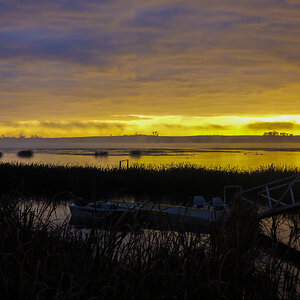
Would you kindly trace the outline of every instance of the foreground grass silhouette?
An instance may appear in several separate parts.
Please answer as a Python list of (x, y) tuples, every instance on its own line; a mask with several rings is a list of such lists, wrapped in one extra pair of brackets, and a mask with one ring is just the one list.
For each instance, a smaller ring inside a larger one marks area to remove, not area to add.
[(0, 204), (0, 294), (2, 299), (182, 299), (295, 299), (298, 284), (297, 277), (299, 270), (286, 264), (284, 260), (277, 258), (276, 251), (266, 251), (261, 245), (260, 230), (253, 211), (239, 206), (223, 226), (210, 228), (210, 235), (194, 234), (169, 230), (141, 230), (137, 233), (131, 230), (132, 227), (128, 223), (128, 230), (121, 230), (114, 224), (107, 230), (96, 227), (86, 231), (77, 231), (65, 224), (58, 225), (51, 222), (51, 213), (55, 211), (53, 203), (41, 205), (39, 210), (33, 213), (34, 202), (25, 202), (9, 197), (2, 197)]

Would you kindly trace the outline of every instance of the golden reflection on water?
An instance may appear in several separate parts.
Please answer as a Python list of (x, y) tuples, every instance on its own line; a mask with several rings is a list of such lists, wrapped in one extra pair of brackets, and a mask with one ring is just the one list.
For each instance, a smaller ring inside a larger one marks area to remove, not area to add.
[(115, 167), (119, 167), (119, 160), (129, 159), (129, 165), (136, 164), (141, 164), (157, 166), (164, 165), (191, 164), (203, 167), (212, 168), (226, 168), (231, 167), (246, 170), (253, 170), (265, 166), (272, 165), (281, 167), (286, 166), (293, 166), (300, 167), (300, 152), (296, 151), (269, 151), (243, 150), (221, 151), (187, 152), (171, 152), (163, 155), (159, 154), (158, 155), (149, 153), (136, 158), (130, 156), (129, 153), (110, 152), (107, 157), (95, 157), (92, 152), (74, 151), (65, 152), (52, 150), (51, 152), (36, 152), (32, 158), (26, 159), (17, 157), (16, 153), (10, 152), (4, 154), (0, 161), (5, 162), (38, 163), (59, 165), (82, 166)]

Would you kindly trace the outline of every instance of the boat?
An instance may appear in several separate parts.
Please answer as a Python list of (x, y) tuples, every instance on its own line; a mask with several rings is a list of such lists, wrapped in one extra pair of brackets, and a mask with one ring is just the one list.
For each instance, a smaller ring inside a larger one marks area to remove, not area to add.
[(225, 217), (228, 213), (229, 209), (228, 205), (219, 197), (213, 197), (210, 202), (206, 202), (204, 196), (193, 196), (193, 206), (184, 206), (164, 204), (140, 203), (112, 202), (104, 202), (84, 204), (76, 202), (73, 204), (69, 205), (72, 218), (78, 220), (85, 222), (92, 222), (90, 221), (102, 222), (114, 220), (118, 220), (121, 216), (127, 220), (130, 217), (138, 218), (140, 220), (148, 222), (166, 222), (170, 224), (185, 224), (195, 226), (219, 221)]

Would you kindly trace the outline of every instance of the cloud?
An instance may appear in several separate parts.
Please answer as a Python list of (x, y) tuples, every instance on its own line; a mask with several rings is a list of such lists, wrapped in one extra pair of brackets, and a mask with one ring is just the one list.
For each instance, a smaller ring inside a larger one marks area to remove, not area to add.
[(2, 121), (0, 124), (0, 128), (3, 134), (7, 136), (13, 136), (24, 135), (26, 136), (37, 135), (45, 137), (56, 137), (73, 136), (97, 136), (113, 134), (117, 134), (121, 135), (127, 131), (128, 127), (126, 124), (117, 122), (103, 122), (95, 121), (85, 122), (75, 121), (71, 122), (59, 121), (29, 121), (31, 122), (26, 121), (24, 122)]
[(161, 126), (169, 129), (178, 130), (184, 130), (186, 131), (197, 130), (201, 131), (206, 130), (212, 131), (210, 130), (223, 131), (229, 130), (233, 127), (229, 125), (213, 124), (195, 125), (191, 125), (173, 124), (162, 124)]
[(11, 136), (15, 136), (24, 135), (28, 137), (34, 135), (45, 137), (62, 137), (99, 136), (116, 135), (133, 134), (138, 133), (151, 135), (153, 131), (158, 131), (161, 136), (167, 135), (172, 136), (212, 135), (216, 134), (223, 135), (235, 135), (260, 134), (264, 131), (272, 131), (289, 132), (295, 134), (300, 134), (300, 117), (295, 121), (255, 121), (251, 122), (251, 118), (229, 117), (223, 117), (219, 118), (211, 117), (203, 118), (167, 116), (163, 117), (153, 116), (148, 118), (143, 116), (132, 116), (116, 115), (107, 120), (99, 120), (87, 121), (75, 120), (71, 121), (59, 120), (54, 121), (44, 120), (18, 121), (0, 120), (0, 135)]
[(7, 121), (1, 121), (0, 124), (1, 127), (25, 128), (30, 127), (28, 128), (37, 127), (45, 128), (60, 129), (77, 129), (75, 128), (82, 129), (94, 128), (99, 129), (105, 129), (118, 128), (123, 130), (125, 127), (125, 125), (121, 123), (116, 122), (112, 122), (90, 121), (86, 122), (74, 121), (70, 122), (62, 121), (25, 121), (21, 122)]
[(165, 115), (212, 116), (233, 115), (238, 116), (299, 114), (300, 46), (300, 5), (295, 1), (284, 1), (256, 0), (239, 3), (233, 0), (174, 1), (140, 0), (123, 1), (119, 0), (86, 0), (38, 1), (2, 0), (0, 6), (0, 111), (5, 113), (2, 118), (6, 120), (75, 120), (115, 120), (114, 115)]
[(254, 122), (252, 123), (246, 125), (246, 126), (248, 129), (255, 130), (299, 130), (300, 128), (300, 124), (296, 122)]
[(153, 120), (153, 117), (140, 116), (132, 115), (112, 115), (110, 118), (110, 120), (114, 120), (113, 119), (121, 121), (121, 120), (124, 121), (136, 121), (149, 120)]

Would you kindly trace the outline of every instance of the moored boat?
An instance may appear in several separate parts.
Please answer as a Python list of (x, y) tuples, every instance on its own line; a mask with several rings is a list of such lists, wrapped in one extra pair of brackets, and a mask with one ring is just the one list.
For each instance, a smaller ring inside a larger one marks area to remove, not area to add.
[(93, 221), (102, 222), (123, 216), (137, 216), (143, 220), (160, 222), (165, 221), (171, 224), (181, 223), (191, 225), (198, 225), (221, 220), (227, 213), (229, 209), (222, 199), (217, 197), (212, 198), (211, 202), (208, 204), (202, 196), (194, 196), (194, 201), (192, 206), (183, 206), (163, 204), (141, 203), (111, 202), (90, 203), (86, 205), (82, 205), (81, 203), (69, 205), (72, 217), (87, 222)]

